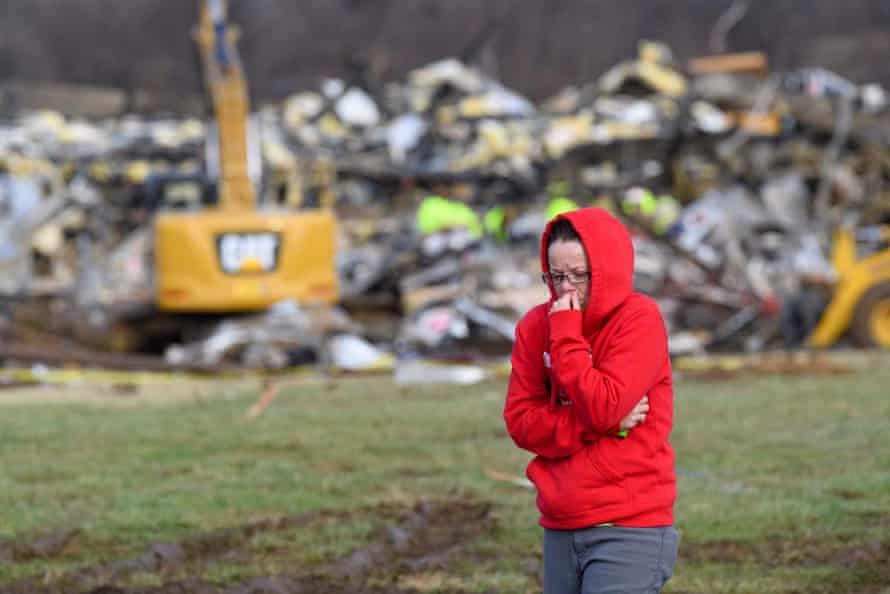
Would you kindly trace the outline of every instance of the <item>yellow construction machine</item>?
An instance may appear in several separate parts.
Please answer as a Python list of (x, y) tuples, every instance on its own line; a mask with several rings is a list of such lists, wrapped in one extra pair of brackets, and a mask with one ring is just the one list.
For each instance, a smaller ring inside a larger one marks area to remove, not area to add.
[[(227, 23), (226, 0), (207, 0), (202, 3), (200, 22), (195, 34), (204, 69), (207, 90), (212, 100), (217, 132), (218, 157), (206, 169), (218, 169), (217, 180), (209, 176), (180, 176), (149, 180), (149, 193), (156, 204), (163, 205), (155, 217), (153, 247), (158, 308), (165, 312), (218, 314), (260, 310), (284, 298), (313, 303), (332, 303), (338, 296), (335, 256), (335, 216), (325, 208), (297, 210), (259, 204), (257, 189), (248, 169), (249, 102), (246, 81), (236, 49), (237, 31)], [(190, 195), (191, 200), (176, 200)]]
[[(825, 348), (831, 346), (846, 334), (862, 346), (890, 349), (890, 226), (878, 226), (856, 230), (849, 228), (840, 228), (833, 234), (832, 263), (836, 276), (832, 297), (817, 326), (807, 340), (810, 347)], [(860, 256), (860, 244), (878, 246), (870, 253)]]

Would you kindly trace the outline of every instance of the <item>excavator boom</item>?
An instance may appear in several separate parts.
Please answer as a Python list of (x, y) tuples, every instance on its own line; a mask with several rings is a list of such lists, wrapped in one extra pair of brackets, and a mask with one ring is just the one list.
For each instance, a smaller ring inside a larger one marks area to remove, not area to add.
[(207, 90), (211, 98), (218, 132), (218, 162), (211, 156), (206, 169), (219, 171), (215, 199), (207, 180), (162, 180), (159, 188), (172, 188), (171, 184), (186, 185), (190, 182), (203, 187), (190, 193), (199, 197), (180, 207), (172, 207), (171, 200), (159, 199), (160, 209), (154, 220), (154, 244), (157, 302), (160, 309), (169, 312), (212, 314), (261, 310), (280, 300), (294, 299), (300, 302), (333, 303), (338, 298), (335, 253), (336, 221), (332, 212), (324, 209), (298, 210), (260, 207), (251, 173), (247, 130), (250, 112), (246, 80), (236, 48), (237, 31), (226, 20), (226, 0), (202, 0), (200, 20), (194, 35), (201, 56)]
[(256, 205), (256, 191), (248, 173), (247, 123), (250, 110), (247, 86), (236, 46), (238, 32), (227, 23), (227, 5), (225, 0), (206, 0), (202, 5), (199, 25), (195, 34), (203, 64), (205, 84), (211, 97), (219, 135), (219, 153), (221, 177), (219, 187), (219, 209), (226, 210), (252, 211)]

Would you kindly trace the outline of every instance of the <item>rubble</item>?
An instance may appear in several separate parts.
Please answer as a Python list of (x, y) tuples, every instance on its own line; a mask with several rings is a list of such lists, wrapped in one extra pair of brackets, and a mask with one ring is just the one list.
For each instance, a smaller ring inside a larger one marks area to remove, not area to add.
[[(254, 316), (226, 319), (219, 323), (208, 337), (185, 345), (170, 344), (165, 354), (166, 361), (171, 365), (178, 366), (197, 363), (206, 367), (215, 367), (223, 364), (240, 365), (249, 368), (274, 370), (318, 362), (326, 338), (334, 336), (329, 346), (336, 356), (343, 338), (339, 335), (357, 330), (348, 317), (336, 309), (312, 307), (302, 307), (294, 301), (284, 301), (274, 305), (265, 312)], [(366, 352), (360, 358), (365, 360), (370, 357)], [(339, 364), (339, 355), (333, 359)]]
[[(342, 302), (325, 323), (303, 304), (285, 303), (257, 315), (222, 320), (213, 332), (194, 341), (166, 347), (167, 365), (230, 365), (274, 369), (309, 363), (344, 370), (395, 369), (403, 381), (417, 372), (394, 359), (427, 356), (459, 358), (508, 353), (516, 320), (548, 295), (539, 278), (538, 236), (557, 201), (606, 207), (631, 228), (636, 252), (636, 287), (656, 298), (667, 320), (673, 354), (799, 346), (814, 322), (787, 313), (803, 291), (816, 291), (826, 300), (836, 279), (830, 258), (835, 230), (846, 224), (867, 230), (890, 222), (890, 111), (885, 90), (876, 85), (857, 85), (837, 74), (813, 67), (786, 73), (770, 72), (764, 55), (757, 52), (700, 57), (681, 68), (662, 44), (643, 42), (636, 58), (623, 62), (590, 83), (566, 89), (539, 106), (464, 63), (450, 58), (415, 70), (402, 80), (365, 88), (352, 81), (325, 80), (315, 89), (302, 89), (278, 105), (264, 106), (253, 120), (262, 158), (261, 203), (291, 207), (328, 206), (340, 219), (338, 260)], [(134, 115), (99, 120), (39, 110), (0, 124), (0, 291), (11, 308), (21, 299), (68, 298), (84, 307), (104, 309), (152, 303), (149, 222), (167, 204), (150, 203), (146, 188), (153, 175), (200, 172), (211, 129), (189, 117)], [(883, 234), (859, 233), (864, 251), (886, 247)], [(184, 194), (176, 199), (199, 208), (201, 197)], [(468, 371), (458, 381), (477, 379)]]

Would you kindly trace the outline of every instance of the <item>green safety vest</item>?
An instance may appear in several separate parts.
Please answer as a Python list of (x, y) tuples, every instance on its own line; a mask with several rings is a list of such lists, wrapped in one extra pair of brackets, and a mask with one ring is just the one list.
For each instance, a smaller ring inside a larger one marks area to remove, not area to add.
[(551, 220), (557, 216), (564, 213), (573, 211), (579, 208), (578, 204), (572, 200), (566, 197), (558, 197), (550, 200), (548, 204), (546, 213), (548, 220)]
[(418, 230), (425, 235), (433, 234), (448, 228), (462, 227), (467, 229), (473, 237), (481, 237), (483, 229), (478, 216), (468, 205), (460, 202), (448, 200), (439, 196), (432, 196), (423, 200), (418, 209), (416, 217), (416, 222)]

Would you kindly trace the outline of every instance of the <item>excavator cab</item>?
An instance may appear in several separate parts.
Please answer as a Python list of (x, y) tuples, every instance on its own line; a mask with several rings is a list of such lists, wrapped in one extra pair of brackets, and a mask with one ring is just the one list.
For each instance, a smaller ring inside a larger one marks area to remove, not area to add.
[(335, 266), (334, 219), (330, 213), (319, 210), (296, 213), (282, 212), (233, 212), (217, 209), (204, 209), (196, 211), (163, 210), (156, 215), (154, 250), (158, 304), (160, 309), (171, 312), (228, 313), (261, 310), (278, 301), (292, 299), (302, 302), (331, 303), (337, 299), (337, 282)]
[(300, 210), (258, 206), (256, 186), (248, 173), (248, 122), (249, 106), (246, 83), (235, 47), (237, 33), (226, 21), (225, 0), (207, 0), (202, 5), (201, 20), (195, 35), (204, 65), (206, 84), (212, 100), (218, 137), (217, 160), (210, 169), (219, 170), (219, 179), (209, 181), (200, 175), (166, 176), (150, 180), (147, 192), (157, 204), (154, 226), (154, 255), (158, 306), (162, 311), (182, 313), (229, 313), (261, 310), (283, 299), (294, 299), (301, 302), (332, 303), (338, 298), (335, 252), (336, 221), (332, 211), (323, 208)]

